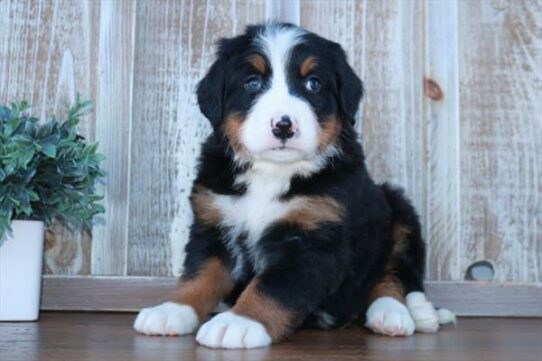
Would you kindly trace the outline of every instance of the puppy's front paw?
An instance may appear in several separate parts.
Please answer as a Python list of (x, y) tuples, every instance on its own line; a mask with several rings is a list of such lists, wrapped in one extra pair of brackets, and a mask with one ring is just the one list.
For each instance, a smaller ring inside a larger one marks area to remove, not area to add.
[(382, 297), (375, 300), (370, 306), (367, 311), (366, 318), (366, 327), (370, 328), (373, 332), (391, 336), (408, 336), (412, 335), (415, 329), (415, 325), (413, 320), (409, 313), (408, 309), (403, 304), (391, 297)]
[(265, 328), (261, 323), (239, 315), (229, 311), (217, 315), (203, 325), (197, 333), (196, 340), (202, 345), (214, 348), (227, 348), (231, 349), (242, 348), (253, 348), (267, 346), (271, 344), (272, 340)]
[(167, 302), (154, 307), (145, 308), (140, 311), (134, 323), (134, 329), (139, 332), (149, 335), (182, 335), (192, 333), (197, 328), (198, 320), (196, 313), (191, 306), (179, 304), (171, 302)]

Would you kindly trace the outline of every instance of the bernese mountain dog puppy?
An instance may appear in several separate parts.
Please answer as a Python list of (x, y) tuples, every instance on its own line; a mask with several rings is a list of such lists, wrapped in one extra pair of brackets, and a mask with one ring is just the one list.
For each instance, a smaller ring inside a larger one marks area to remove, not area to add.
[[(353, 124), (363, 92), (362, 83), (348, 63), (340, 45), (291, 24), (268, 23), (248, 27), (243, 35), (220, 40), (215, 63), (198, 86), (197, 99), (201, 110), (214, 129), (203, 145), (190, 200), (194, 214), (183, 273), (177, 290), (170, 302), (141, 310), (133, 326), (138, 332), (153, 335), (182, 335), (197, 332), (196, 340), (202, 345), (220, 348), (249, 348), (265, 346), (283, 339), (302, 326), (317, 327), (325, 329), (343, 327), (360, 318), (374, 332), (392, 336), (408, 336), (415, 331), (436, 332), (440, 324), (453, 318), (449, 311), (436, 311), (423, 293), (425, 253), (418, 216), (401, 191), (387, 184), (377, 185), (371, 179), (364, 163), (364, 155)], [(221, 300), (231, 305), (231, 309), (208, 318)]]

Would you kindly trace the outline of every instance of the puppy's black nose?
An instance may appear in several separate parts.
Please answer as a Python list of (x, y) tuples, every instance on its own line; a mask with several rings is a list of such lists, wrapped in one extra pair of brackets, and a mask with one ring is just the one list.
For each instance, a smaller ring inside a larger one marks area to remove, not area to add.
[(276, 123), (275, 123), (272, 129), (272, 132), (274, 136), (284, 141), (287, 139), (291, 138), (294, 134), (292, 127), (293, 125), (291, 120), (289, 116), (285, 115), (280, 118), (280, 120)]

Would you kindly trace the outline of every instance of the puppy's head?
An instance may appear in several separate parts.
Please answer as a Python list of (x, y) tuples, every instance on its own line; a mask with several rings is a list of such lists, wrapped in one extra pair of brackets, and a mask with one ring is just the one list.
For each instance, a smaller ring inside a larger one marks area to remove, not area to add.
[(198, 101), (201, 111), (210, 121), (215, 131), (223, 132), (237, 157), (247, 160), (263, 160), (281, 163), (289, 163), (314, 159), (335, 146), (343, 127), (350, 127), (354, 120), (362, 93), (362, 83), (347, 63), (345, 53), (339, 45), (290, 24), (269, 23), (264, 25), (248, 27), (245, 34), (229, 39), (222, 39), (219, 43), (217, 59), (197, 89)]

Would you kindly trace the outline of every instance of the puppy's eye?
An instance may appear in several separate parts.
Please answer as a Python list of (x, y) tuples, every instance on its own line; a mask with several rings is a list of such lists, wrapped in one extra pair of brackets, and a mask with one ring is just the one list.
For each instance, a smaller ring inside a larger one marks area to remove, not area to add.
[(258, 92), (262, 89), (263, 85), (263, 83), (261, 77), (256, 75), (254, 75), (249, 77), (246, 81), (244, 85), (245, 90), (249, 92), (254, 93)]
[(306, 90), (312, 93), (318, 93), (321, 89), (321, 83), (319, 79), (315, 76), (310, 76), (305, 82), (305, 86)]

